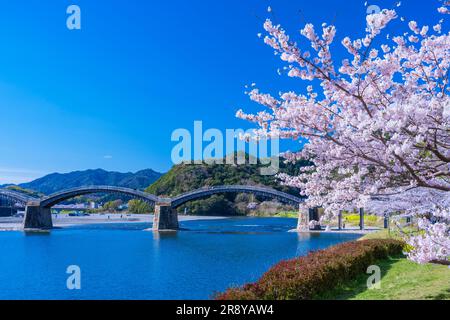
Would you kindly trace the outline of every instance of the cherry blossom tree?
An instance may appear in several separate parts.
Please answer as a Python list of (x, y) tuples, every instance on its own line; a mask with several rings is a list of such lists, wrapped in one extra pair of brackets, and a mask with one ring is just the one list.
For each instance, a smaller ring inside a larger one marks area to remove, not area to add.
[[(449, 264), (450, 262), (446, 260), (449, 255), (450, 241), (448, 226), (450, 218), (450, 192), (446, 192), (434, 189), (418, 187), (401, 193), (384, 196), (380, 195), (373, 197), (366, 202), (366, 209), (371, 212), (389, 216), (394, 212), (402, 212), (394, 216), (395, 227), (402, 232), (408, 242), (414, 249), (408, 252), (408, 256), (413, 260), (422, 263), (432, 261)], [(400, 223), (400, 219), (404, 217), (417, 217), (417, 223), (418, 227), (422, 232), (418, 233), (405, 232), (403, 227)]]
[[(338, 214), (339, 210), (351, 207), (365, 207), (377, 197), (393, 197), (391, 201), (383, 201), (381, 212), (402, 209), (418, 216), (423, 233), (407, 239), (414, 248), (409, 257), (416, 261), (447, 260), (449, 256), (449, 209), (439, 201), (444, 194), (446, 198), (450, 191), (450, 105), (449, 92), (450, 34), (443, 31), (444, 20), (449, 10), (449, 2), (445, 2), (438, 10), (444, 17), (433, 26), (421, 26), (415, 21), (405, 22), (393, 9), (385, 9), (378, 13), (367, 15), (364, 37), (355, 39), (345, 36), (341, 42), (348, 57), (339, 62), (334, 59), (330, 48), (336, 37), (336, 27), (323, 23), (320, 32), (311, 24), (307, 24), (300, 32), (304, 38), (298, 43), (294, 42), (280, 25), (276, 25), (268, 18), (264, 23), (265, 35), (264, 42), (271, 47), (285, 64), (284, 70), (288, 76), (309, 82), (303, 93), (283, 92), (276, 96), (262, 92), (253, 85), (248, 93), (251, 100), (263, 105), (265, 109), (255, 114), (248, 114), (240, 110), (236, 113), (238, 117), (257, 123), (256, 137), (293, 139), (306, 138), (307, 142), (301, 150), (284, 154), (289, 160), (312, 159), (315, 166), (303, 168), (299, 176), (279, 175), (285, 184), (299, 188), (307, 198), (307, 207), (323, 207), (328, 217)], [(386, 28), (395, 20), (405, 28), (404, 33), (384, 36)], [(407, 201), (410, 190), (417, 190), (415, 205), (409, 205)]]

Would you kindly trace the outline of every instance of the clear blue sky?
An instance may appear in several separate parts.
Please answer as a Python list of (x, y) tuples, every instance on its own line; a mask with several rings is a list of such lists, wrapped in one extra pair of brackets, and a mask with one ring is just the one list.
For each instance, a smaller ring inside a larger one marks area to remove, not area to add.
[[(65, 172), (90, 168), (103, 168), (108, 170), (129, 171), (150, 168), (160, 171), (168, 170), (171, 165), (170, 153), (174, 143), (170, 141), (171, 132), (178, 127), (192, 129), (194, 120), (202, 120), (205, 128), (248, 128), (249, 124), (234, 117), (237, 109), (258, 110), (258, 106), (250, 102), (244, 92), (244, 85), (254, 82), (262, 89), (274, 93), (280, 90), (302, 90), (304, 84), (277, 75), (276, 70), (281, 65), (271, 50), (256, 35), (261, 32), (263, 19), (270, 16), (267, 10), (268, 4), (272, 7), (277, 20), (293, 35), (307, 22), (312, 22), (319, 26), (322, 21), (333, 22), (337, 25), (339, 43), (344, 35), (361, 36), (365, 23), (365, 0), (277, 1), (253, 0), (182, 0), (149, 1), (143, 0), (57, 0), (0, 0), (0, 130), (2, 138), (0, 145), (0, 183), (26, 181), (51, 172)], [(399, 13), (422, 23), (434, 24), (440, 17), (436, 12), (438, 1), (403, 0)], [(82, 30), (72, 32), (66, 28), (66, 7), (71, 4), (78, 4), (82, 11)], [(393, 8), (395, 0), (373, 0), (368, 3)]]

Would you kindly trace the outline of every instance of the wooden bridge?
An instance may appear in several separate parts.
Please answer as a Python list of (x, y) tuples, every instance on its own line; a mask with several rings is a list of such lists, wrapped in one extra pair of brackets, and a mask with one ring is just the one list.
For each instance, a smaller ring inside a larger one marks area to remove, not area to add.
[(91, 186), (81, 187), (64, 190), (42, 198), (35, 198), (22, 193), (7, 189), (0, 189), (0, 197), (7, 199), (10, 201), (26, 206), (23, 226), (25, 230), (42, 229), (49, 229), (53, 228), (51, 212), (51, 207), (66, 200), (82, 195), (97, 193), (107, 193), (127, 195), (155, 205), (153, 225), (153, 229), (157, 231), (168, 230), (175, 230), (179, 228), (178, 215), (176, 208), (190, 201), (210, 196), (214, 194), (231, 193), (247, 193), (276, 199), (282, 202), (297, 205), (303, 202), (304, 198), (297, 197), (274, 189), (260, 186), (238, 185), (226, 185), (222, 186), (207, 187), (182, 194), (172, 198), (165, 198), (137, 190), (126, 188), (111, 186)]

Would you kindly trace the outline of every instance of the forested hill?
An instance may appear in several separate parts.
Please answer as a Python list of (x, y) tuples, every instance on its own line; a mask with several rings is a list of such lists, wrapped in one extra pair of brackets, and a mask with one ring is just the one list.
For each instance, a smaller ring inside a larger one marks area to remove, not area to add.
[[(271, 187), (291, 194), (298, 195), (298, 190), (286, 186), (282, 186), (279, 181), (275, 176), (269, 176), (261, 175), (258, 167), (251, 165), (241, 165), (237, 166), (216, 164), (212, 165), (201, 164), (197, 165), (191, 164), (181, 164), (175, 166), (146, 189), (147, 192), (158, 195), (172, 196), (204, 187), (222, 185), (262, 185)], [(280, 163), (280, 172), (285, 172), (291, 174), (298, 173), (298, 169), (301, 163), (293, 164), (287, 164)]]
[[(154, 183), (147, 188), (146, 191), (153, 194), (167, 196), (174, 196), (182, 193), (209, 186), (226, 185), (257, 185), (266, 186), (295, 195), (299, 196), (299, 190), (281, 185), (279, 180), (274, 176), (266, 176), (260, 174), (259, 166), (250, 164), (238, 165), (214, 164), (210, 165), (206, 164), (180, 164), (174, 166)], [(245, 214), (243, 208), (251, 201), (256, 200), (251, 197), (242, 195), (238, 197), (235, 195), (227, 194), (225, 195), (217, 195), (204, 199), (190, 202), (186, 207), (189, 213), (194, 214)], [(280, 160), (280, 172), (287, 173), (291, 175), (297, 175), (301, 166), (310, 165), (310, 162), (302, 161), (287, 164)], [(261, 201), (266, 199), (258, 199)], [(241, 205), (237, 204), (241, 201)]]

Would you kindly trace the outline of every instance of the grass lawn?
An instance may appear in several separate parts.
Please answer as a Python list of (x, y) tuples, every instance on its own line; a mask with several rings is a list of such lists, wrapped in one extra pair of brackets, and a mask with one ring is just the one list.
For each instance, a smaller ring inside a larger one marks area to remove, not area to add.
[[(394, 228), (390, 230), (388, 229), (382, 229), (378, 231), (369, 233), (360, 238), (359, 240), (370, 239), (397, 239), (402, 240), (402, 237), (399, 231)], [(415, 234), (417, 233), (417, 229), (413, 227), (407, 227), (403, 228), (403, 232), (405, 232), (409, 234)]]
[[(413, 262), (403, 257), (398, 257), (380, 261), (376, 264), (381, 268), (381, 289), (368, 289), (366, 284), (369, 274), (362, 274), (356, 279), (330, 291), (317, 298), (322, 299), (332, 299), (341, 300), (345, 299), (374, 300), (401, 300), (424, 299), (443, 299), (450, 300), (450, 268), (447, 266), (432, 264), (427, 264), (421, 265)], [(398, 238), (398, 234), (394, 232), (389, 233), (387, 229), (377, 232), (368, 234), (360, 239), (392, 238)]]
[(377, 263), (381, 270), (382, 276), (380, 289), (368, 289), (366, 282), (369, 275), (363, 274), (358, 278), (323, 295), (318, 299), (353, 300), (401, 300), (424, 299), (450, 299), (450, 270), (447, 266), (428, 264), (423, 265), (417, 264), (402, 257), (400, 258), (392, 258), (388, 260), (384, 260)]
[(291, 218), (298, 218), (298, 212), (292, 211), (284, 211), (277, 213), (274, 217)]
[[(364, 217), (364, 225), (367, 226), (375, 226), (382, 227), (383, 225), (383, 218), (379, 216), (366, 214)], [(347, 213), (343, 215), (343, 221), (346, 225), (351, 226), (359, 226), (360, 221), (360, 217), (359, 214), (351, 214)]]
[(364, 235), (363, 237), (359, 238), (359, 240), (372, 239), (381, 239), (392, 238), (397, 239), (397, 238), (394, 234), (390, 233), (388, 229), (383, 229), (378, 231), (369, 233)]

